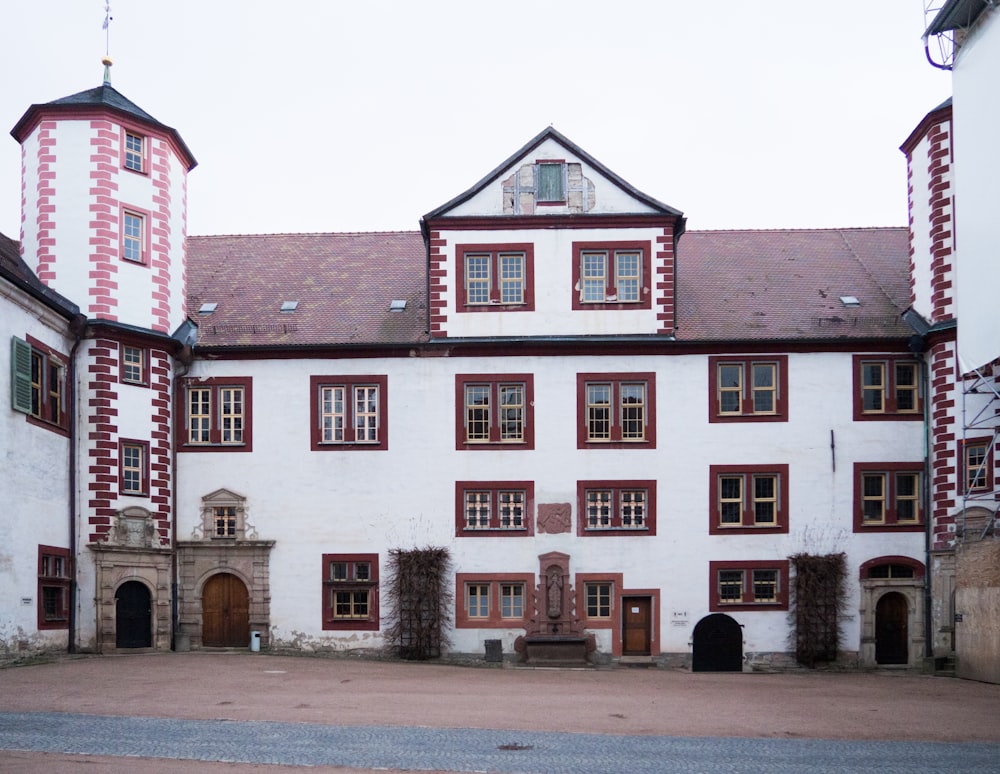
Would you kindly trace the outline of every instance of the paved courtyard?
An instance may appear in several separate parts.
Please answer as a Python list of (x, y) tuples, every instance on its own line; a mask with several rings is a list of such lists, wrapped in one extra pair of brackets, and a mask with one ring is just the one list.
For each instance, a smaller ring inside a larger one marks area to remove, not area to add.
[(899, 672), (852, 673), (712, 674), (629, 668), (566, 670), (461, 667), (432, 663), (377, 662), (346, 657), (320, 658), (203, 652), (64, 658), (53, 662), (0, 670), (0, 770), (18, 772), (86, 770), (103, 772), (246, 771), (371, 771), (619, 772), (702, 771), (816, 772), (841, 771), (969, 772), (1000, 772), (1000, 686)]

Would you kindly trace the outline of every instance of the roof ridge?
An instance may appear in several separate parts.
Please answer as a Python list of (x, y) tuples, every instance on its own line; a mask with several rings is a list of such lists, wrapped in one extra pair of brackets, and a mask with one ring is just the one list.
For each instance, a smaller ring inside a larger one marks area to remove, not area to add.
[(278, 237), (313, 236), (347, 236), (395, 234), (420, 235), (419, 229), (397, 230), (385, 229), (387, 230), (359, 231), (312, 231), (294, 232), (242, 233), (187, 235), (187, 239), (209, 239), (239, 237), (255, 237), (259, 238)]
[(857, 226), (835, 227), (784, 227), (762, 228), (750, 228), (688, 229), (686, 233), (774, 233), (805, 232), (812, 233), (820, 232), (869, 231), (882, 231), (907, 229), (908, 225), (899, 225), (895, 226)]

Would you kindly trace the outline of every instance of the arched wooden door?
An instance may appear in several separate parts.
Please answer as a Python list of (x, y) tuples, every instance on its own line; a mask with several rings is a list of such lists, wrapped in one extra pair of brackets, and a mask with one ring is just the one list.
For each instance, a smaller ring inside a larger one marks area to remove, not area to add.
[(728, 615), (717, 613), (705, 617), (696, 624), (693, 634), (693, 652), (692, 671), (742, 671), (742, 630), (739, 624)]
[(202, 645), (213, 647), (246, 647), (249, 643), (249, 595), (246, 587), (240, 579), (233, 574), (223, 573), (211, 577), (204, 586), (202, 598)]
[(152, 646), (152, 634), (151, 593), (143, 583), (136, 581), (128, 581), (120, 586), (115, 595), (116, 611), (116, 648), (146, 648)]
[(897, 592), (891, 592), (882, 596), (877, 603), (875, 618), (875, 642), (876, 664), (908, 664), (908, 605), (905, 596)]

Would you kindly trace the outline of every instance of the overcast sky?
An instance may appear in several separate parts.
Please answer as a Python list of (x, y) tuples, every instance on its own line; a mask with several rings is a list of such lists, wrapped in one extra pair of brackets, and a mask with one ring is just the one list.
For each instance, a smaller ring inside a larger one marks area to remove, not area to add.
[[(420, 217), (465, 190), (550, 124), (641, 191), (686, 213), (689, 229), (906, 225), (906, 169), (899, 146), (924, 115), (950, 95), (950, 74), (930, 67), (923, 52), (923, 0), (841, 0), (821, 3), (798, 0), (503, 0), (353, 0), (111, 0), (110, 48), (113, 86), (161, 122), (178, 129), (200, 164), (189, 174), (188, 223), (190, 234), (415, 230)], [(48, 102), (101, 84), (105, 49), (104, 0), (28, 0), (4, 4), (0, 122), (8, 133), (30, 104)], [(20, 147), (7, 133), (0, 142), (0, 231), (18, 239), (20, 226)]]

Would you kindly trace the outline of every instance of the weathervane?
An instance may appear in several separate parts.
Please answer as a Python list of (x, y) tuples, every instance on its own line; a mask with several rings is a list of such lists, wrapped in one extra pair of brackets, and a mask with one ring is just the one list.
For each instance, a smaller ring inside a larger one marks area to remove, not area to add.
[(109, 26), (113, 18), (110, 11), (110, 0), (105, 0), (105, 16), (102, 27), (106, 35), (106, 53), (102, 60), (104, 67), (104, 82), (107, 86), (111, 84), (110, 73), (110, 69), (112, 62), (110, 55), (110, 33)]

